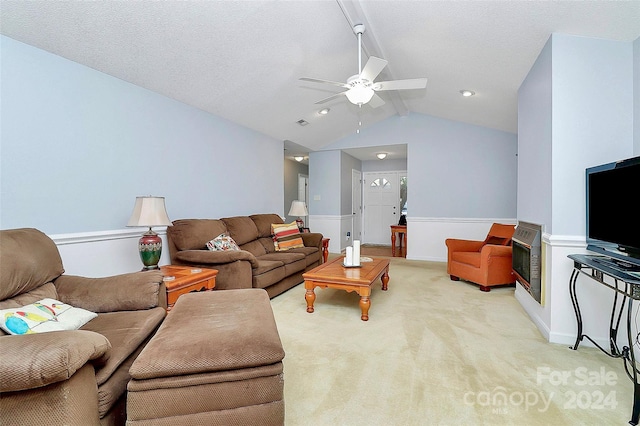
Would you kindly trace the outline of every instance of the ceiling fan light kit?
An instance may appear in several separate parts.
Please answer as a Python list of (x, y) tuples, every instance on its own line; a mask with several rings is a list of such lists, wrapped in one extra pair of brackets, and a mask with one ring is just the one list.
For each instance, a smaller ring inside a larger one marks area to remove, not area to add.
[(362, 24), (356, 24), (353, 29), (358, 38), (358, 74), (351, 76), (346, 83), (302, 77), (300, 80), (331, 85), (341, 87), (348, 90), (333, 95), (315, 103), (318, 104), (324, 103), (335, 99), (344, 95), (352, 103), (360, 106), (368, 103), (371, 107), (376, 108), (385, 104), (384, 100), (375, 93), (379, 91), (423, 89), (426, 88), (427, 79), (423, 78), (374, 82), (375, 79), (387, 65), (387, 61), (383, 59), (371, 56), (362, 69), (362, 36), (366, 27)]

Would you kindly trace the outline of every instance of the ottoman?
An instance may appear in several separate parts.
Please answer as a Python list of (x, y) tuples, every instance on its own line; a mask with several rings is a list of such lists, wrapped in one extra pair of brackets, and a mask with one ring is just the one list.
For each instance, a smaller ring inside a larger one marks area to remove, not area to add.
[(239, 289), (185, 294), (180, 297), (154, 336), (142, 351), (130, 368), (131, 379), (127, 388), (127, 425), (176, 425), (180, 424), (199, 425), (284, 425), (283, 374), (283, 350), (267, 292), (262, 289)]

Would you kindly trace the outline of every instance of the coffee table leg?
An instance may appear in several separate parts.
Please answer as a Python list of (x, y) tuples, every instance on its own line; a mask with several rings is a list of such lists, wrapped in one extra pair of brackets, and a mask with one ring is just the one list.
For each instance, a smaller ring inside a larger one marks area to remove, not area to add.
[(368, 296), (361, 296), (360, 300), (359, 305), (361, 309), (361, 320), (364, 321), (368, 321), (369, 318), (368, 313), (370, 306), (370, 297)]
[(309, 313), (313, 313), (314, 311), (314, 304), (316, 296), (313, 288), (307, 288), (306, 291), (305, 295), (305, 299), (307, 304), (307, 312)]
[(389, 278), (388, 271), (385, 271), (381, 277), (382, 285), (382, 290), (386, 291), (387, 289), (387, 285), (389, 281)]

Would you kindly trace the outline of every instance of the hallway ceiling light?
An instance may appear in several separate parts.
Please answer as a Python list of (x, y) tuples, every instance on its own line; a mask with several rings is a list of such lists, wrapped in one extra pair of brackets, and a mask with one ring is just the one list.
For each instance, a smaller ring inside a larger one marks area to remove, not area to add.
[(389, 154), (382, 152), (381, 153), (377, 153), (376, 156), (379, 160), (384, 160), (387, 156)]
[(329, 113), (330, 109), (329, 108), (325, 108), (320, 110), (317, 112), (321, 115), (325, 115)]
[(475, 95), (475, 92), (470, 90), (460, 90), (460, 94), (461, 93), (463, 97), (470, 97)]
[(298, 162), (300, 162), (304, 160), (304, 157), (302, 156), (294, 156), (294, 159)]

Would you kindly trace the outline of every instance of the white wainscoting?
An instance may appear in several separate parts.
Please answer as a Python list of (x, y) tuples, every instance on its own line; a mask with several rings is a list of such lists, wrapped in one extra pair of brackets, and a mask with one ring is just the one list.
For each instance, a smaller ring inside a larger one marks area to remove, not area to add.
[(407, 217), (407, 226), (408, 241), (407, 248), (407, 259), (443, 262), (447, 262), (447, 249), (445, 243), (446, 238), (455, 238), (477, 240), (484, 240), (490, 228), (493, 223), (517, 224), (517, 220), (512, 218), (433, 218)]
[(323, 234), (323, 238), (330, 238), (329, 247), (329, 253), (340, 253), (342, 249), (341, 239), (344, 216), (338, 215), (309, 215), (309, 227), (311, 231)]
[[(90, 277), (102, 277), (142, 270), (143, 265), (138, 253), (138, 241), (146, 230), (141, 228), (132, 229), (66, 234), (48, 235), (56, 244), (61, 256), (66, 274)], [(166, 238), (166, 228), (153, 228), (163, 240), (163, 250), (159, 265), (170, 264)]]

